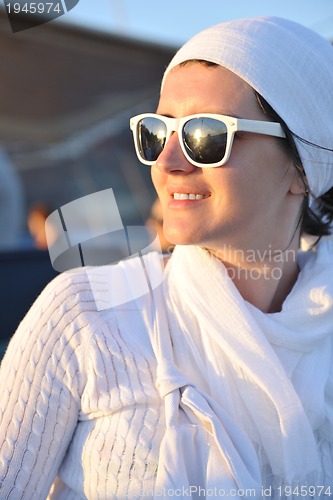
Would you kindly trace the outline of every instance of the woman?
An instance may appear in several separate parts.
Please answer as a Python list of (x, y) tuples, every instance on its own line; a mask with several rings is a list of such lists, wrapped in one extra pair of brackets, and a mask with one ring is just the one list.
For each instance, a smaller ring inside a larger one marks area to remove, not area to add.
[[(45, 498), (52, 483), (50, 498), (220, 498), (224, 497), (279, 498), (319, 498), (333, 495), (333, 385), (332, 362), (333, 307), (332, 238), (328, 233), (332, 218), (333, 157), (331, 120), (333, 63), (332, 47), (316, 34), (292, 22), (276, 18), (236, 20), (210, 28), (193, 38), (178, 52), (165, 72), (157, 113), (137, 116), (130, 121), (140, 161), (152, 166), (152, 178), (162, 203), (166, 239), (177, 245), (164, 270), (163, 286), (159, 286), (160, 260), (155, 252), (94, 271), (66, 273), (49, 285), (23, 321), (10, 346), (2, 367), (2, 435), (7, 435), (1, 447), (1, 498)], [(113, 301), (119, 285), (129, 293), (144, 282), (147, 290), (131, 300)], [(299, 251), (300, 237), (307, 230), (322, 238), (307, 252)], [(95, 307), (102, 295), (109, 307)]]

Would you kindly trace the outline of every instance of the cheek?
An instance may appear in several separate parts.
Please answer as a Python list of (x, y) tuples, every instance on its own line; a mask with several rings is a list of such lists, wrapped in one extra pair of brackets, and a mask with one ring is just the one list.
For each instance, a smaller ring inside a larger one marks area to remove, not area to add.
[(161, 188), (161, 183), (160, 176), (157, 174), (156, 169), (153, 165), (151, 168), (151, 178), (155, 189), (158, 195)]
[(220, 175), (216, 176), (214, 184), (217, 197), (216, 201), (220, 210), (215, 212), (223, 215), (223, 220), (229, 220), (230, 224), (239, 224), (247, 226), (273, 217), (275, 213), (283, 207), (286, 194), (288, 190), (288, 163), (284, 154), (278, 149), (270, 148), (267, 152), (265, 147), (260, 148), (260, 143), (258, 146), (247, 141), (246, 146), (242, 140), (239, 148), (235, 148), (234, 153), (225, 167), (221, 167)]
[(151, 178), (154, 186), (159, 196), (162, 195), (163, 188), (165, 188), (167, 180), (167, 175), (162, 173), (154, 166), (152, 166), (151, 169)]
[(243, 176), (239, 180), (243, 187), (245, 183), (245, 190), (251, 194), (254, 201), (256, 197), (265, 198), (265, 195), (269, 196), (273, 196), (287, 189), (290, 178), (288, 170), (290, 170), (291, 160), (281, 145), (276, 139), (263, 136), (237, 143), (235, 144), (233, 161)]
[(160, 199), (162, 210), (164, 213), (165, 205), (165, 204), (168, 198), (168, 195), (165, 188), (166, 187), (167, 177), (166, 175), (161, 173), (155, 166), (151, 166), (151, 178), (155, 189), (159, 199)]

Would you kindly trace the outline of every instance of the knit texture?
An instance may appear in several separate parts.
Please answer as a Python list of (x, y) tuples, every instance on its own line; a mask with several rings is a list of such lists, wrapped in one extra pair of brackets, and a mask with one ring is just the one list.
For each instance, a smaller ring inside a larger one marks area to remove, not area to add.
[[(204, 250), (188, 247), (175, 250), (166, 269), (164, 287), (151, 288), (151, 293), (111, 309), (97, 310), (91, 288), (98, 294), (99, 278), (80, 270), (62, 274), (46, 288), (19, 327), (8, 348), (0, 372), (0, 500), (36, 499), (117, 499), (162, 498), (160, 492), (169, 487), (192, 485), (229, 489), (260, 481), (262, 486), (275, 489), (274, 498), (293, 498), (278, 489), (293, 480), (295, 470), (306, 475), (303, 485), (333, 487), (332, 398), (332, 270), (333, 238), (327, 237), (320, 242), (317, 252), (300, 255), (300, 274), (280, 313), (267, 315), (246, 304), (227, 279), (220, 262), (197, 261), (196, 253)], [(144, 257), (146, 269), (161, 260), (151, 252)], [(137, 258), (122, 262), (125, 271), (143, 263)], [(308, 498), (322, 498), (317, 489), (313, 497), (308, 489)], [(255, 327), (246, 335), (246, 327), (255, 323)], [(107, 284), (110, 265), (104, 268)]]
[(155, 361), (147, 339), (147, 333), (141, 317), (135, 307), (121, 313), (121, 328), (111, 311), (97, 312), (87, 275), (82, 271), (62, 274), (45, 289), (21, 324), (9, 346), (0, 370), (0, 387), (5, 389), (0, 393), (0, 498), (13, 500), (54, 498), (61, 499), (117, 499), (147, 497), (153, 488), (157, 468), (159, 445), (164, 428), (160, 397), (155, 387)]

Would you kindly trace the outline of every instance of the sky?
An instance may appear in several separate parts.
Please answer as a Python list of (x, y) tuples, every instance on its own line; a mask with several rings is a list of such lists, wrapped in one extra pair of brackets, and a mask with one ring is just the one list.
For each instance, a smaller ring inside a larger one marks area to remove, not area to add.
[(96, 30), (123, 35), (169, 45), (178, 46), (199, 31), (213, 24), (241, 17), (250, 17), (264, 15), (276, 15), (296, 21), (315, 30), (327, 38), (333, 40), (333, 0), (187, 0), (80, 0), (76, 7), (56, 21), (82, 25)]

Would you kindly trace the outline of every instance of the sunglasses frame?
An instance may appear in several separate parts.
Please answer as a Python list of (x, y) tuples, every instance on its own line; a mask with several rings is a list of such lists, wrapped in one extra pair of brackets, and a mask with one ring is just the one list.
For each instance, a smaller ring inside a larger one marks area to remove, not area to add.
[[(155, 164), (157, 160), (154, 161), (146, 160), (141, 156), (139, 141), (139, 123), (142, 119), (149, 118), (155, 118), (161, 120), (165, 125), (167, 129), (164, 149), (173, 132), (177, 132), (179, 143), (186, 159), (193, 165), (200, 168), (210, 168), (219, 167), (223, 165), (228, 161), (230, 156), (235, 133), (239, 131), (271, 136), (282, 138), (287, 138), (280, 123), (275, 122), (254, 120), (246, 119), (242, 119), (225, 115), (207, 113), (195, 114), (178, 118), (173, 118), (153, 113), (144, 113), (130, 118), (130, 129), (132, 130), (137, 157), (141, 163), (151, 166)], [(182, 136), (182, 131), (183, 127), (190, 119), (211, 118), (221, 122), (226, 126), (227, 132), (227, 137), (226, 150), (223, 158), (218, 162), (206, 164), (194, 161), (187, 153)]]

